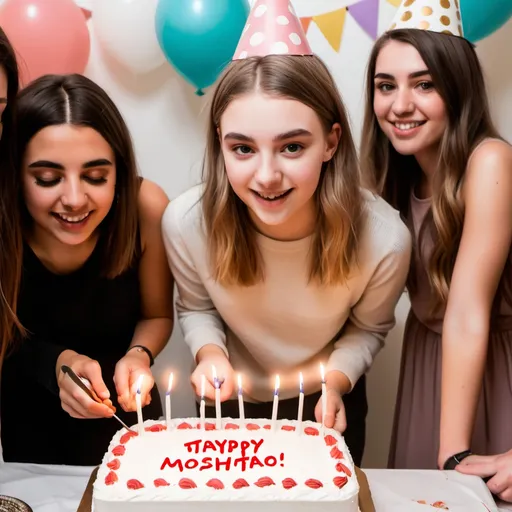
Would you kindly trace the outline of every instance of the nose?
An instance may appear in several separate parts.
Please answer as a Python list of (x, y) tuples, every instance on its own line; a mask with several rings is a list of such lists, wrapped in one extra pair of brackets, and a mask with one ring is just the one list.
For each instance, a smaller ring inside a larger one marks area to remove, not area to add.
[(84, 206), (87, 202), (87, 195), (84, 188), (84, 184), (79, 177), (71, 177), (65, 180), (63, 193), (61, 197), (61, 201), (64, 207), (69, 208), (67, 209), (77, 210)]
[(404, 88), (402, 89), (398, 89), (393, 103), (393, 111), (397, 116), (407, 114), (413, 112), (415, 107), (411, 91), (408, 89)]
[(276, 163), (274, 158), (271, 156), (263, 156), (256, 172), (255, 178), (257, 182), (262, 188), (269, 189), (279, 183), (281, 179), (281, 174)]

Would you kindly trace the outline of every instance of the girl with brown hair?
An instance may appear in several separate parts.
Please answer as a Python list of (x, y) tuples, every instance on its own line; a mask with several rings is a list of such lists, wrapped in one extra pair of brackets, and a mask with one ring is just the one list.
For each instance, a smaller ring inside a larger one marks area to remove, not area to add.
[(457, 2), (432, 2), (425, 0), (412, 5), (407, 0), (398, 11), (395, 26), (377, 41), (371, 54), (367, 75), (367, 99), (361, 151), (363, 172), (376, 191), (402, 214), (414, 236), (414, 247), (408, 287), (412, 306), (405, 329), (399, 386), (389, 463), (392, 468), (452, 468), (473, 450), (486, 454), (502, 452), (510, 448), (510, 425), (512, 421), (512, 284), (511, 261), (512, 221), (512, 148), (501, 138), (492, 124), (482, 71), (473, 46), (461, 36), (462, 30)]
[[(197, 394), (201, 393), (201, 377), (206, 375), (205, 397), (213, 399), (212, 364), (223, 381), (221, 395), (223, 416), (238, 416), (236, 373), (242, 374), (246, 417), (259, 418), (270, 417), (276, 373), (280, 378), (279, 418), (297, 419), (299, 372), (303, 372), (305, 400), (304, 419), (322, 421), (320, 362), (326, 365), (327, 404), (324, 423), (343, 432), (356, 464), (362, 463), (367, 406), (364, 376), (394, 323), (394, 308), (404, 288), (410, 253), (410, 235), (395, 210), (380, 199), (360, 188), (358, 163), (347, 117), (333, 78), (321, 60), (311, 54), (279, 54), (257, 55), (249, 44), (235, 54), (244, 56), (230, 64), (218, 83), (212, 98), (203, 173), (203, 184), (185, 193), (170, 204), (163, 218), (164, 240), (179, 292), (177, 309), (184, 335), (197, 364), (191, 378)], [(260, 2), (253, 8), (274, 24), (276, 19), (273, 2)], [(292, 18), (286, 8), (287, 24), (280, 25), (295, 29), (295, 41), (306, 41), (298, 20)], [(267, 47), (289, 48), (271, 40), (272, 26), (265, 33)], [(245, 37), (252, 38), (250, 17)]]
[(80, 75), (53, 76), (38, 78), (20, 93), (15, 103), (16, 126), (12, 137), (13, 166), (3, 171), (10, 172), (12, 187), (1, 191), (2, 197), (12, 194), (17, 199), (15, 213), (20, 212), (20, 228), (23, 245), (9, 255), (13, 262), (22, 262), (22, 271), (14, 289), (19, 290), (17, 314), (26, 336), (16, 338), (2, 369), (1, 398), (1, 434), (4, 461), (83, 465), (99, 464), (119, 424), (112, 419), (113, 409), (106, 405), (93, 402), (61, 369), (62, 364), (71, 367), (79, 377), (88, 379), (100, 398), (120, 403), (118, 415), (126, 424), (136, 423), (134, 387), (139, 376), (143, 375), (142, 403), (147, 406), (145, 416), (158, 419), (162, 411), (150, 366), (169, 338), (172, 328), (172, 281), (161, 236), (161, 216), (169, 201), (159, 186), (138, 177), (130, 135), (119, 111), (104, 91), (92, 81)]

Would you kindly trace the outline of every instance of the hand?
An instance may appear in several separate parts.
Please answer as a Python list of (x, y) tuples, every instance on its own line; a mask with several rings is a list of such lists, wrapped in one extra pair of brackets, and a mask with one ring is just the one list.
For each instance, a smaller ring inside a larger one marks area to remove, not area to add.
[[(327, 401), (324, 427), (333, 428), (342, 434), (347, 426), (345, 409), (341, 394), (335, 389), (331, 388), (327, 388), (326, 395)], [(315, 417), (317, 422), (322, 423), (322, 396), (315, 407)]]
[[(86, 419), (94, 418), (111, 417), (114, 413), (114, 409), (109, 398), (110, 394), (102, 378), (100, 366), (98, 362), (86, 356), (82, 355), (70, 350), (64, 350), (57, 359), (56, 372), (58, 385), (60, 389), (59, 393), (62, 409), (75, 418)], [(105, 402), (101, 404), (93, 400), (81, 389), (63, 372), (60, 369), (62, 365), (67, 365), (80, 377), (88, 380), (92, 389)]]
[(455, 469), (461, 473), (483, 477), (493, 477), (486, 483), (490, 491), (504, 501), (512, 502), (512, 450), (502, 454), (489, 456), (479, 456), (473, 455), (465, 458)]
[(225, 401), (231, 397), (234, 387), (234, 371), (228, 359), (222, 349), (214, 345), (207, 345), (200, 349), (196, 357), (197, 365), (191, 376), (191, 381), (197, 396), (201, 396), (201, 385), (202, 375), (205, 375), (205, 398), (215, 400), (215, 391), (212, 370), (212, 365), (215, 366), (216, 373), (218, 378), (221, 383), (220, 390), (220, 400)]
[(141, 404), (143, 408), (151, 402), (151, 396), (150, 392), (154, 385), (154, 379), (150, 367), (150, 363), (148, 355), (143, 352), (139, 352), (134, 349), (128, 351), (124, 357), (120, 359), (116, 365), (114, 376), (114, 381), (118, 397), (119, 405), (126, 411), (136, 411), (136, 386), (140, 375), (144, 375), (141, 392)]

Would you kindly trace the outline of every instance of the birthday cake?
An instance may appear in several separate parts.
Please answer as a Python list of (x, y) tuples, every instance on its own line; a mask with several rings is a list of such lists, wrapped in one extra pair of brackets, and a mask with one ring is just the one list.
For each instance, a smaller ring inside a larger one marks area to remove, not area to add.
[(148, 512), (170, 510), (181, 512), (203, 511), (207, 501), (209, 510), (238, 511), (242, 505), (244, 512), (260, 512), (262, 506), (281, 512), (330, 512), (358, 512), (358, 496), (359, 488), (351, 456), (341, 434), (311, 421), (279, 420), (273, 424), (270, 420), (222, 418), (221, 428), (217, 430), (215, 422), (207, 421), (203, 428), (197, 418), (174, 419), (169, 422), (148, 420), (144, 422), (144, 431), (140, 434), (121, 429), (113, 438), (100, 467), (93, 488), (93, 512)]

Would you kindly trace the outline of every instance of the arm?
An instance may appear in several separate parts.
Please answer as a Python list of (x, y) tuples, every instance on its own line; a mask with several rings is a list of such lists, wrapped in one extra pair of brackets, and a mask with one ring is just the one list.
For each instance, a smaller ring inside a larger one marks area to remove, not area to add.
[[(175, 278), (178, 290), (178, 297), (176, 303), (176, 308), (186, 343), (189, 347), (195, 360), (198, 365), (192, 375), (191, 379), (197, 394), (200, 394), (200, 377), (203, 372), (207, 376), (207, 380), (205, 392), (207, 397), (213, 397), (213, 389), (211, 379), (211, 364), (215, 365), (219, 376), (225, 379), (221, 389), (221, 400), (228, 398), (231, 394), (233, 384), (232, 379), (232, 369), (228, 360), (229, 355), (226, 346), (226, 338), (223, 322), (214, 305), (197, 271), (187, 243), (194, 244), (191, 240), (199, 240), (203, 233), (196, 231), (201, 229), (200, 220), (186, 217), (193, 214), (186, 206), (180, 205), (180, 198), (175, 202), (170, 204), (164, 215), (162, 226), (164, 242), (170, 267)], [(198, 250), (205, 250), (201, 242)], [(186, 236), (191, 238), (185, 240)]]
[[(143, 345), (156, 357), (166, 345), (172, 332), (173, 324), (173, 279), (167, 262), (161, 234), (161, 219), (169, 201), (166, 195), (160, 187), (152, 182), (143, 180), (139, 195), (139, 212), (142, 253), (139, 269), (142, 317), (137, 324), (130, 346)], [(117, 363), (114, 379), (120, 405), (126, 410), (135, 410), (136, 406), (132, 389), (140, 375), (144, 373), (142, 404), (147, 405), (150, 399), (150, 391), (155, 383), (150, 368), (150, 358), (146, 352), (129, 349), (124, 357)]]
[(393, 246), (379, 264), (361, 297), (354, 306), (339, 338), (334, 344), (334, 349), (328, 362), (326, 379), (327, 387), (336, 389), (342, 394), (348, 393), (357, 381), (371, 366), (375, 357), (383, 346), (387, 334), (393, 327), (395, 323), (395, 307), (404, 289), (410, 263), (411, 249), (411, 238), (408, 230), (404, 225), (400, 225), (399, 235), (393, 239)]
[(483, 145), (473, 157), (464, 185), (465, 215), (462, 237), (454, 268), (443, 326), (442, 341), (441, 436), (438, 464), (441, 468), (447, 459), (453, 455), (469, 448), (479, 395), (481, 390), (486, 358), (491, 310), (497, 288), (511, 247), (512, 235), (512, 149), (500, 142)]

